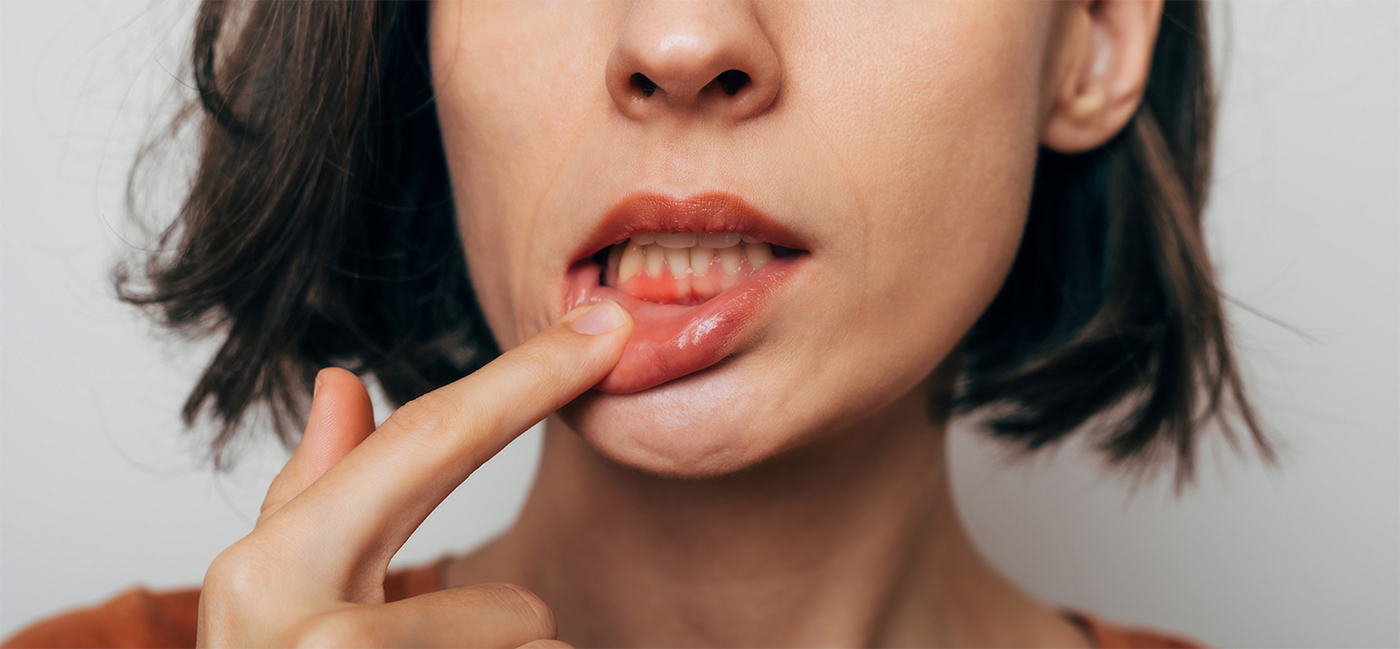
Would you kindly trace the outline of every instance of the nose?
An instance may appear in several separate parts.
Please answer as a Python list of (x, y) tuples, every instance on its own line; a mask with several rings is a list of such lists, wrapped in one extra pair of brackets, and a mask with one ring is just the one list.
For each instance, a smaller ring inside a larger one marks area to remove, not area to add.
[(777, 55), (751, 4), (741, 0), (638, 0), (631, 9), (607, 64), (606, 81), (611, 98), (625, 116), (642, 122), (666, 114), (694, 114), (713, 115), (736, 122), (762, 114), (772, 106), (778, 94), (783, 72)]

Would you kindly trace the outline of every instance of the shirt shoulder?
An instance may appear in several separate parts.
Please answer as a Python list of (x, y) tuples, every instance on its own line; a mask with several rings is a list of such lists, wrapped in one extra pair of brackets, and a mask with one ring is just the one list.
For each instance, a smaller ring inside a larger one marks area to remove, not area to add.
[(1082, 630), (1095, 646), (1104, 649), (1207, 649), (1208, 645), (1187, 637), (1154, 629), (1116, 625), (1104, 621), (1092, 615), (1077, 611), (1067, 611), (1066, 616)]
[[(144, 588), (132, 588), (96, 606), (65, 612), (39, 621), (23, 629), (0, 644), (3, 649), (19, 648), (120, 647), (179, 648), (196, 646), (200, 589), (196, 588), (155, 591)], [(441, 572), (449, 558), (411, 569), (394, 571), (385, 576), (385, 593), (387, 601), (395, 601), (441, 589)]]
[(141, 647), (164, 648), (193, 647), (196, 638), (199, 590), (194, 588), (154, 592), (142, 587), (126, 591), (99, 605), (58, 614), (31, 625), (4, 641), (3, 648), (33, 647)]

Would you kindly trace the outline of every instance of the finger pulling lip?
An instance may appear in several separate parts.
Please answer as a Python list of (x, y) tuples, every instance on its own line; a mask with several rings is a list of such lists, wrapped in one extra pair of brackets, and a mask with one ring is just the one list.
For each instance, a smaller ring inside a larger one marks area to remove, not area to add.
[[(808, 259), (807, 246), (784, 228), (735, 197), (725, 194), (708, 194), (681, 200), (653, 194), (639, 194), (622, 201), (608, 213), (592, 236), (579, 249), (575, 262), (568, 268), (567, 287), (562, 314), (580, 305), (611, 298), (629, 310), (634, 320), (634, 330), (618, 364), (596, 387), (599, 391), (621, 394), (638, 392), (710, 367), (732, 353), (742, 342), (743, 334), (762, 317), (773, 297), (797, 275), (794, 271)], [(790, 256), (773, 259), (734, 285), (698, 304), (686, 305), (658, 303), (603, 284), (604, 268), (597, 253), (630, 237), (653, 233), (736, 233), (794, 251)]]

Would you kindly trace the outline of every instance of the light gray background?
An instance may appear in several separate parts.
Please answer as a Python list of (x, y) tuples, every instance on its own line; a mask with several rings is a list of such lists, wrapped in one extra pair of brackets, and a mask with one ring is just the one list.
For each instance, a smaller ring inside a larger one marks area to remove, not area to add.
[[(1283, 467), (1271, 472), (1215, 443), (1207, 448), (1202, 485), (1178, 500), (1163, 483), (1130, 491), (1075, 444), (1027, 463), (1009, 464), (997, 448), (963, 430), (952, 438), (957, 496), (975, 537), (996, 564), (1041, 597), (1124, 621), (1167, 627), (1224, 646), (1394, 646), (1400, 640), (1400, 276), (1400, 2), (1256, 3), (1214, 7), (1226, 59), (1218, 170), (1208, 232), (1228, 293), (1249, 308), (1231, 308), (1239, 346), (1260, 410), (1286, 446)], [(0, 2), (0, 372), (0, 638), (42, 614), (107, 597), (138, 582), (158, 587), (197, 584), (210, 558), (249, 529), (265, 486), (285, 458), (277, 448), (254, 449), (237, 472), (217, 478), (202, 466), (175, 414), (210, 348), (157, 340), (151, 327), (113, 300), (106, 277), (110, 262), (137, 233), (126, 220), (122, 197), (126, 171), (154, 111), (169, 113), (179, 96), (170, 94), (193, 9), (192, 3)], [(403, 564), (471, 546), (508, 524), (532, 475), (539, 439), (533, 432), (514, 444), (449, 499), (400, 553)]]

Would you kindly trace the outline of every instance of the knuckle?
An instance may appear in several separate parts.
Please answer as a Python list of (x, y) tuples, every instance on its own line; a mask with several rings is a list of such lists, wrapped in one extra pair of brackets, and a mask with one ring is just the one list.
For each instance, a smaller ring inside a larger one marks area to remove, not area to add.
[(256, 601), (261, 598), (268, 582), (268, 572), (266, 562), (261, 553), (252, 548), (244, 541), (240, 541), (222, 551), (211, 563), (205, 575), (201, 597), (225, 602)]
[(505, 583), (490, 583), (479, 586), (503, 607), (515, 613), (517, 618), (530, 626), (532, 635), (539, 638), (554, 638), (557, 634), (556, 620), (551, 608), (539, 597), (531, 591), (521, 586)]
[(514, 364), (515, 371), (519, 373), (531, 384), (536, 384), (557, 373), (560, 366), (560, 349), (551, 341), (536, 341), (535, 343), (518, 348), (519, 353)]
[(357, 609), (345, 609), (316, 615), (301, 622), (294, 631), (289, 645), (298, 649), (334, 649), (356, 647), (383, 646), (382, 638), (378, 637), (376, 625), (363, 616), (356, 614)]
[(442, 431), (454, 429), (464, 423), (464, 419), (458, 406), (451, 400), (434, 393), (428, 393), (401, 406), (389, 418), (388, 423), (403, 435), (411, 438), (432, 437), (440, 435)]
[(537, 639), (523, 645), (517, 649), (575, 649), (567, 643), (552, 638), (550, 639)]

